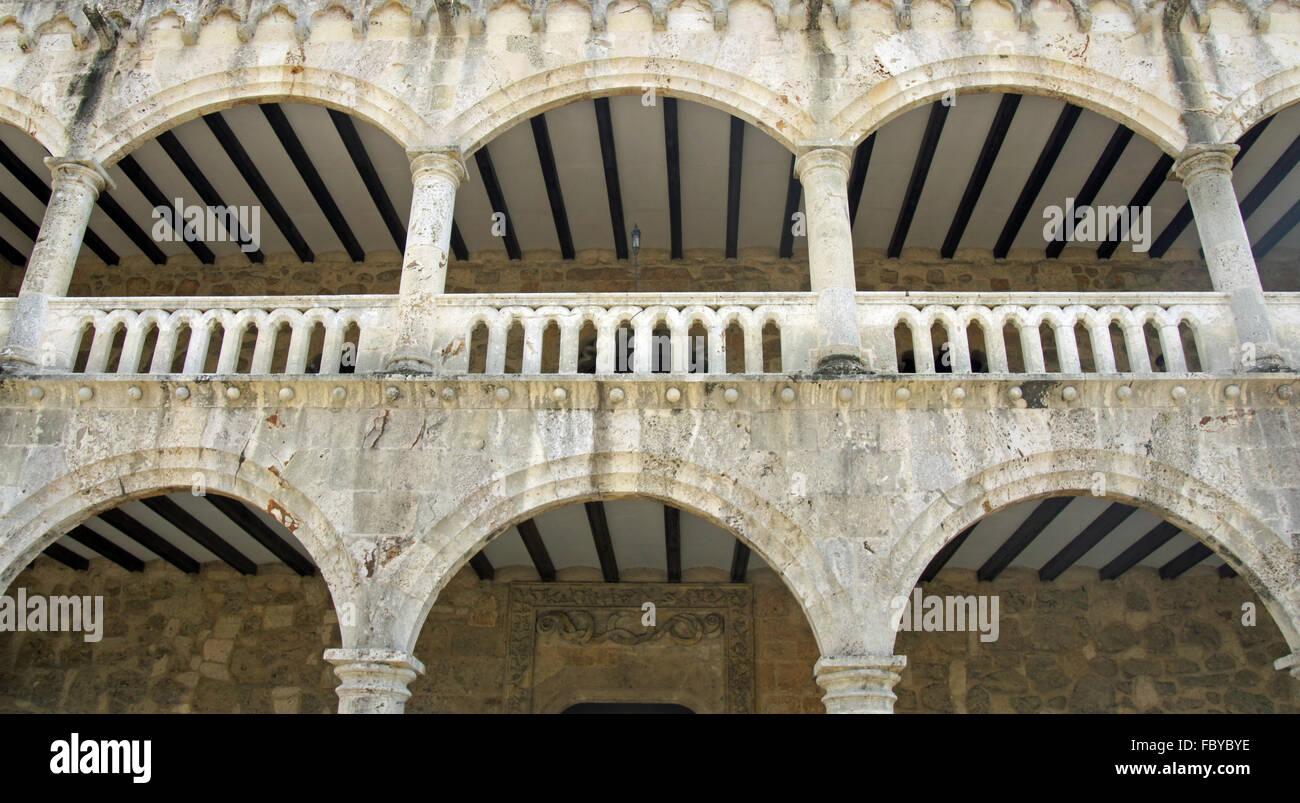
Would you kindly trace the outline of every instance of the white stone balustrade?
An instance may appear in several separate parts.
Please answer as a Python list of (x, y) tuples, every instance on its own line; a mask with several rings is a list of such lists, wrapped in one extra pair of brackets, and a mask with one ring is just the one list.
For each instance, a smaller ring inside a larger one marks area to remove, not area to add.
[(393, 296), (343, 296), (327, 298), (277, 297), (159, 298), (108, 299), (66, 298), (51, 302), (54, 324), (42, 339), (40, 361), (43, 372), (102, 374), (233, 374), (374, 373), (380, 369), (383, 350), (391, 333), (384, 319), (390, 317), (396, 302)]
[[(698, 294), (637, 294), (440, 295), (428, 322), (434, 346), (430, 361), (437, 375), (578, 374), (593, 372), (745, 374), (810, 372), (817, 343), (816, 295), (806, 293)], [(987, 375), (1237, 373), (1251, 369), (1250, 357), (1237, 342), (1229, 300), (1221, 293), (1077, 293), (858, 293), (857, 302), (864, 349), (873, 373), (900, 374), (900, 357), (909, 351), (912, 361), (901, 373)], [(60, 298), (51, 300), (50, 326), (41, 339), (41, 373), (226, 374), (381, 373), (396, 334), (398, 297), (390, 295), (323, 297)], [(1276, 293), (1266, 296), (1285, 353), (1300, 345), (1300, 294)], [(14, 300), (0, 300), (0, 337), (13, 317)], [(667, 336), (666, 360), (651, 361)]]

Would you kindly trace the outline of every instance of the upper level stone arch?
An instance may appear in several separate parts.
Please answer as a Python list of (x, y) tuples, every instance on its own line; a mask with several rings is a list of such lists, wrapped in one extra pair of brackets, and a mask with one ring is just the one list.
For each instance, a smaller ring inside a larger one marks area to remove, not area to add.
[(59, 154), (65, 152), (67, 145), (66, 129), (60, 120), (46, 108), (29, 97), (5, 86), (0, 85), (0, 124), (7, 124), (25, 132), (52, 154)]
[(443, 138), (470, 154), (504, 132), (538, 114), (578, 100), (611, 95), (641, 93), (653, 88), (657, 93), (694, 101), (746, 120), (793, 152), (798, 142), (813, 136), (813, 122), (807, 111), (787, 97), (743, 75), (687, 60), (646, 57), (625, 58), (579, 62), (536, 73), (508, 84), (475, 101), (458, 104), (464, 110), (446, 123)]
[(345, 646), (353, 641), (356, 612), (365, 608), (359, 604), (357, 577), (353, 561), (331, 521), (312, 500), (271, 471), (235, 454), (206, 448), (168, 448), (123, 452), (78, 467), (40, 486), (3, 514), (4, 527), (0, 534), (0, 591), (7, 587), (39, 553), (68, 530), (96, 514), (137, 499), (192, 487), (196, 475), (201, 476), (208, 492), (233, 497), (271, 513), (284, 522), (318, 567), (333, 599)]
[(969, 477), (944, 492), (910, 526), (892, 552), (893, 596), (908, 595), (933, 557), (949, 541), (967, 527), (1001, 509), (1043, 497), (1090, 494), (1102, 484), (1106, 498), (1145, 508), (1192, 534), (1231, 564), (1262, 598), (1291, 648), (1300, 644), (1300, 597), (1297, 593), (1297, 558), (1289, 544), (1253, 511), (1231, 495), (1173, 467), (1142, 456), (1114, 451), (1081, 449), (1038, 453), (1002, 463)]
[(995, 54), (970, 55), (920, 65), (887, 79), (851, 100), (838, 111), (830, 124), (840, 142), (856, 145), (874, 131), (911, 110), (952, 93), (1009, 92), (1058, 98), (1091, 110), (1132, 129), (1172, 156), (1180, 153), (1188, 142), (1179, 106), (1138, 83), (1073, 62), (1039, 55)]
[(658, 499), (708, 520), (731, 532), (758, 553), (778, 574), (800, 604), (822, 649), (836, 646), (836, 628), (844, 619), (831, 614), (840, 590), (808, 535), (771, 503), (728, 476), (676, 458), (636, 452), (609, 452), (575, 456), (538, 464), (493, 479), (461, 497), (453, 511), (418, 534), (417, 541), (383, 571), (387, 591), (397, 595), (386, 608), (393, 614), (391, 637), (410, 650), (427, 615), (445, 584), (486, 544), (509, 527), (546, 510), (600, 498), (638, 497)]
[(1300, 101), (1300, 67), (1293, 67), (1271, 75), (1258, 82), (1232, 100), (1217, 116), (1215, 126), (1220, 135), (1220, 141), (1226, 143), (1234, 142), (1253, 127), (1269, 117)]
[(91, 156), (106, 166), (113, 164), (140, 145), (181, 124), (204, 114), (246, 103), (295, 102), (325, 106), (356, 116), (374, 125), (407, 149), (430, 141), (425, 121), (410, 104), (383, 88), (349, 74), (310, 66), (282, 63), (244, 68), (234, 72), (210, 72), (156, 91), (144, 104), (122, 104), (120, 113), (102, 122), (91, 137), (88, 149)]

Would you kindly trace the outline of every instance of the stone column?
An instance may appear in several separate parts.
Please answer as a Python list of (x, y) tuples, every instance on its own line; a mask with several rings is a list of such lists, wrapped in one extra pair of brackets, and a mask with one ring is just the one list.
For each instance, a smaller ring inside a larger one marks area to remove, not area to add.
[[(1194, 215), (1214, 289), (1228, 295), (1239, 341), (1246, 356), (1253, 350), (1253, 371), (1284, 371), (1285, 366), (1271, 322), (1249, 240), (1231, 179), (1232, 159), (1239, 150), (1238, 145), (1190, 145), (1174, 164), (1174, 172), (1184, 183)], [(1240, 354), (1235, 363), (1241, 364)]]
[(893, 691), (907, 658), (901, 655), (877, 655), (873, 656), (851, 656), (821, 657), (815, 665), (814, 672), (817, 682), (827, 692), (822, 698), (828, 713), (892, 713), (896, 697)]
[(386, 361), (386, 370), (405, 372), (431, 372), (434, 368), (433, 356), (436, 297), (444, 293), (456, 191), (467, 175), (458, 149), (408, 151), (414, 184), (400, 286), (400, 297), (396, 323), (397, 331), (392, 352)]
[(324, 659), (335, 666), (335, 672), (341, 681), (336, 691), (340, 699), (339, 714), (372, 713), (395, 714), (403, 712), (410, 695), (407, 685), (425, 670), (423, 664), (411, 654), (404, 651), (369, 648), (334, 648), (325, 651)]
[(6, 344), (0, 355), (0, 361), (9, 370), (30, 371), (42, 366), (37, 350), (48, 319), (49, 298), (66, 295), (94, 204), (100, 191), (114, 186), (106, 171), (95, 161), (49, 157), (44, 160), (52, 175), (52, 190), (39, 233), (25, 272)]
[(848, 210), (847, 183), (851, 160), (847, 151), (837, 147), (815, 147), (798, 155), (793, 168), (803, 187), (807, 217), (808, 251), (812, 291), (817, 294), (817, 344), (811, 362), (818, 373), (840, 374), (865, 372), (855, 295), (856, 289), (852, 236)]

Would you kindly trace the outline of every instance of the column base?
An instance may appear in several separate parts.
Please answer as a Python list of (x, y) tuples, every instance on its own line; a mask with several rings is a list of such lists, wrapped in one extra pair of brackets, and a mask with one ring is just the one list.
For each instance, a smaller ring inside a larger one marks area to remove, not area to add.
[(1296, 650), (1288, 655), (1278, 659), (1274, 663), (1274, 668), (1279, 671), (1287, 671), (1294, 678), (1300, 681), (1300, 650)]
[(18, 350), (6, 349), (0, 352), (0, 373), (9, 374), (34, 374), (39, 373), (39, 368), (34, 357), (29, 358)]
[(1275, 373), (1290, 372), (1291, 368), (1283, 357), (1279, 348), (1273, 343), (1258, 347), (1255, 358), (1247, 370), (1251, 373)]
[(818, 376), (850, 376), (873, 373), (869, 369), (862, 350), (859, 346), (843, 345), (830, 345), (813, 349), (811, 353), (811, 361), (813, 365), (813, 373)]
[(822, 699), (828, 713), (892, 713), (896, 697), (892, 690), (900, 678), (901, 671), (906, 664), (906, 655), (882, 655), (878, 656), (851, 656), (819, 659), (815, 665), (814, 672), (817, 682), (826, 692)]
[(342, 682), (336, 689), (340, 700), (338, 712), (342, 714), (373, 713), (403, 713), (406, 702), (410, 695), (407, 685), (425, 670), (422, 663), (411, 654), (396, 650), (364, 648), (358, 649), (337, 648), (325, 650), (324, 659), (334, 665), (336, 674)]

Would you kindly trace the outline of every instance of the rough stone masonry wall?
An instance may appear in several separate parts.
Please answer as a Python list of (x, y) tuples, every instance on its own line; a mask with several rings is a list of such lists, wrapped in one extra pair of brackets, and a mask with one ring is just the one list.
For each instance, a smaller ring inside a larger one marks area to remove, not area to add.
[[(860, 291), (1005, 291), (1094, 292), (1117, 291), (1210, 291), (1209, 273), (1195, 252), (1172, 253), (1162, 260), (1122, 258), (1099, 260), (1089, 251), (1067, 250), (1061, 259), (1049, 260), (1029, 251), (1001, 261), (979, 251), (959, 251), (955, 259), (943, 259), (935, 252), (909, 248), (902, 259), (888, 260), (882, 253), (861, 249), (856, 254), (857, 286)], [(134, 256), (115, 267), (84, 260), (76, 269), (69, 292), (71, 296), (397, 294), (400, 280), (400, 256), (395, 252), (374, 252), (365, 263), (353, 263), (341, 254), (321, 254), (315, 263), (301, 263), (290, 255), (269, 255), (265, 264), (250, 264), (243, 256), (225, 257), (207, 266), (188, 256), (177, 256), (161, 267)], [(563, 260), (556, 252), (527, 252), (523, 260), (508, 260), (503, 252), (478, 252), (467, 261), (452, 260), (448, 268), (447, 290), (454, 293), (629, 292), (633, 289), (632, 263), (617, 260), (612, 251), (580, 251), (574, 260)], [(701, 291), (728, 292), (795, 292), (809, 290), (806, 254), (780, 260), (770, 249), (743, 249), (736, 260), (727, 260), (718, 250), (689, 250), (682, 260), (669, 260), (667, 252), (644, 249), (640, 256), (640, 290), (648, 292)], [(1291, 260), (1272, 259), (1259, 265), (1266, 290), (1300, 291), (1300, 279)], [(22, 270), (4, 270), (0, 291), (9, 296), (17, 295)]]
[[(1001, 602), (1000, 640), (983, 645), (970, 633), (900, 633), (898, 648), (909, 660), (897, 690), (897, 712), (1095, 712), (1204, 711), (1300, 713), (1300, 684), (1270, 666), (1270, 658), (1286, 651), (1282, 637), (1261, 606), (1254, 629), (1240, 626), (1241, 603), (1257, 600), (1240, 579), (1222, 580), (1207, 569), (1194, 570), (1176, 581), (1160, 581), (1152, 569), (1136, 569), (1115, 582), (1099, 582), (1092, 570), (1074, 569), (1051, 583), (1040, 583), (1033, 572), (1013, 568), (993, 583), (978, 583), (967, 570), (947, 570), (924, 590), (933, 594), (998, 594)], [(282, 567), (261, 567), (257, 576), (245, 577), (222, 565), (208, 564), (198, 576), (182, 575), (158, 560), (133, 576), (100, 559), (83, 575), (41, 557), (7, 592), (104, 594), (106, 626), (103, 642), (86, 645), (78, 634), (0, 633), (0, 712), (330, 712), (336, 708), (335, 677), (320, 655), (338, 643), (336, 622), (323, 580), (296, 576)], [(415, 653), (428, 671), (411, 684), (410, 713), (496, 713), (503, 707), (508, 583), (478, 581), (467, 568), (446, 587), (422, 629)], [(811, 671), (819, 653), (802, 611), (771, 569), (753, 571), (757, 711), (769, 713), (812, 713), (824, 710)]]

